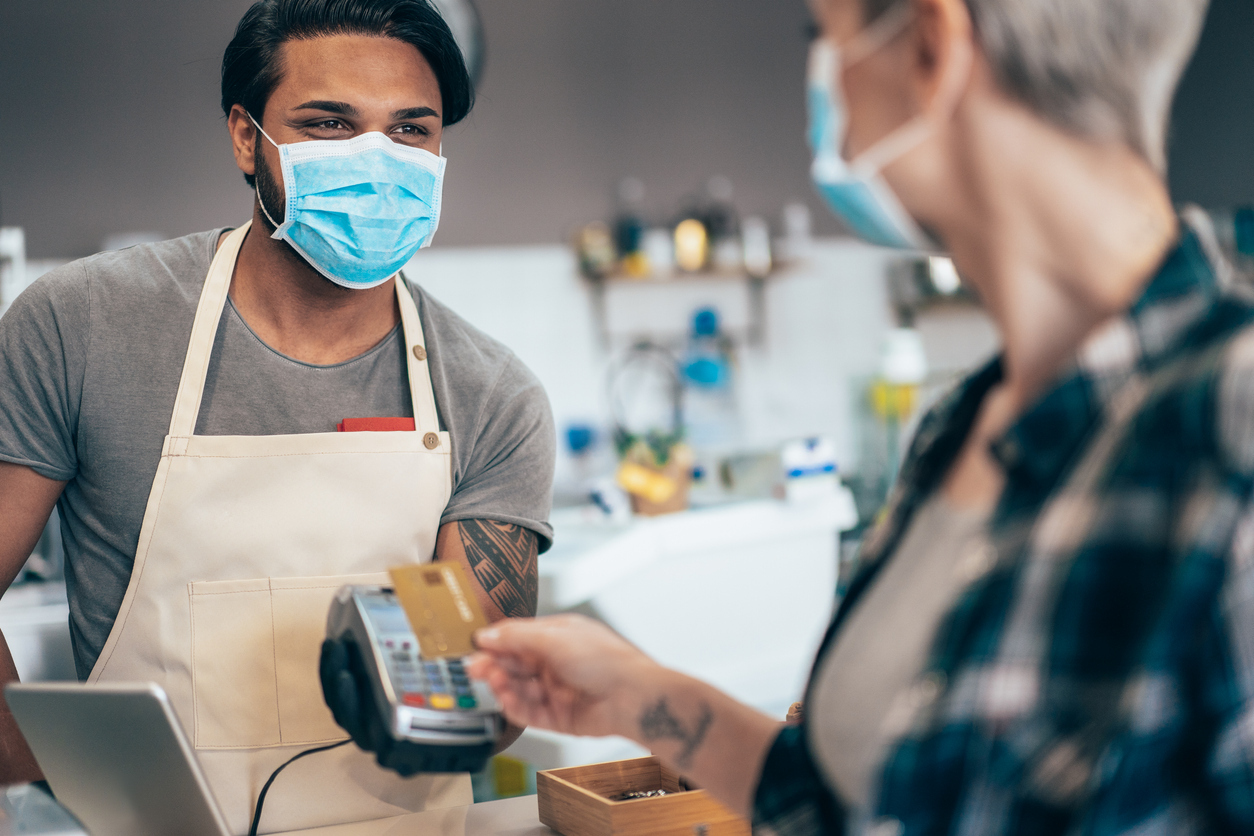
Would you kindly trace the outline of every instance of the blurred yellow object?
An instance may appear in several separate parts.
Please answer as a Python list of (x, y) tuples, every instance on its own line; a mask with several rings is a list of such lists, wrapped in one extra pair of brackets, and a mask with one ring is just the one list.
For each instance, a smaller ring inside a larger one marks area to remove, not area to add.
[(635, 252), (625, 256), (621, 262), (621, 269), (629, 277), (640, 279), (649, 277), (652, 271), (650, 262), (646, 254), (642, 252)]
[(676, 262), (681, 269), (687, 272), (696, 272), (702, 270), (707, 264), (709, 253), (709, 241), (705, 225), (698, 220), (690, 218), (681, 222), (675, 229), (674, 236)]
[(918, 397), (918, 386), (913, 384), (895, 384), (879, 379), (871, 386), (870, 395), (872, 409), (880, 419), (888, 421), (900, 421), (912, 415), (917, 405)]
[(577, 236), (576, 245), (580, 260), (580, 267), (585, 276), (596, 279), (602, 278), (610, 273), (614, 267), (617, 256), (611, 232), (605, 224), (595, 223), (583, 227)]
[(631, 495), (641, 497), (653, 503), (663, 503), (672, 498), (679, 489), (679, 485), (676, 480), (660, 472), (632, 462), (623, 462), (619, 467), (617, 478), (618, 485)]
[(495, 793), (500, 798), (507, 798), (522, 795), (527, 791), (527, 767), (524, 762), (505, 755), (497, 755), (491, 760)]

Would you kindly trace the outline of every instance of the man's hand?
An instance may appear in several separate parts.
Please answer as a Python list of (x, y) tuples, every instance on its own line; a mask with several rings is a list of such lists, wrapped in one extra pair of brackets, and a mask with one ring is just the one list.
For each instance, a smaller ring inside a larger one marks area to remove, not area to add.
[[(471, 520), (444, 524), (439, 531), (434, 560), (460, 562), (470, 578), (477, 598), (489, 622), (494, 623), (503, 619), (533, 617), (538, 610), (538, 536), (533, 532), (518, 525), (482, 520)], [(503, 733), (498, 743), (497, 751), (503, 751), (521, 735), (523, 727), (510, 725)]]
[[(8, 589), (34, 549), (65, 484), (40, 476), (28, 467), (0, 462), (0, 595)], [(4, 785), (42, 779), (42, 774), (4, 701), (0, 695), (0, 785)], [(0, 688), (19, 679), (7, 643), (0, 634)]]

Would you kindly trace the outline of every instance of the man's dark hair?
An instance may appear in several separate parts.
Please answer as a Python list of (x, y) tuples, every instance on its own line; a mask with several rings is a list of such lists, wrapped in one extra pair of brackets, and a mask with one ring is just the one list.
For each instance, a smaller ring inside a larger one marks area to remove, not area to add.
[[(258, 0), (243, 16), (223, 58), (221, 90), (223, 112), (228, 115), (237, 103), (261, 121), (266, 103), (281, 78), (280, 46), (289, 41), (337, 35), (367, 35), (393, 38), (413, 45), (424, 56), (438, 80), (443, 104), (443, 125), (455, 125), (467, 116), (474, 104), (474, 88), (461, 51), (441, 14), (426, 0)], [(245, 176), (251, 186), (255, 178)]]

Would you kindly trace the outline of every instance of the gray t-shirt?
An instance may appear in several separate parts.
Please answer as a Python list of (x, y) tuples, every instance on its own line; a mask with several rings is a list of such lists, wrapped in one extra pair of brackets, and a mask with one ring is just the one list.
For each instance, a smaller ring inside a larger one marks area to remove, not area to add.
[[(25, 465), (46, 477), (69, 482), (59, 502), (65, 548), (71, 634), (79, 676), (87, 677), (108, 636), (128, 586), (146, 505), (168, 428), (196, 308), (221, 229), (164, 242), (96, 255), (48, 273), (19, 297), (0, 322), (0, 460)], [(441, 522), (483, 518), (517, 524), (538, 533), (542, 551), (552, 542), (548, 521), (556, 444), (551, 408), (541, 385), (513, 353), (411, 284), (428, 347), (428, 363), (442, 429), (451, 433), (453, 492)], [(343, 418), (412, 416), (400, 326), (372, 350), (348, 362), (324, 367), (293, 361), (263, 344), (229, 303), (220, 320), (196, 432), (205, 435), (269, 435), (332, 432)]]

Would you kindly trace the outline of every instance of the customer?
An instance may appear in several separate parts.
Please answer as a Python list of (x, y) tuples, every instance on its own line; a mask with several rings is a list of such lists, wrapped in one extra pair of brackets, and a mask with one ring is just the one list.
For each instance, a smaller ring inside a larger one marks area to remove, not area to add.
[(709, 686), (655, 664), (602, 626), (578, 617), (502, 622), (481, 632), (473, 673), (491, 683), (512, 721), (571, 733), (633, 737), (768, 833), (1105, 834), (1254, 833), (1254, 306), (1225, 287), (1207, 233), (1180, 225), (1163, 179), (1165, 130), (1174, 88), (1194, 45), (1207, 4), (1201, 0), (815, 0), (821, 37), (813, 48), (811, 102), (816, 181), (835, 209), (869, 241), (904, 247), (941, 242), (997, 323), (1005, 351), (932, 410), (921, 425), (884, 519), (865, 543), (863, 564), (814, 665), (803, 723), (784, 727)]

